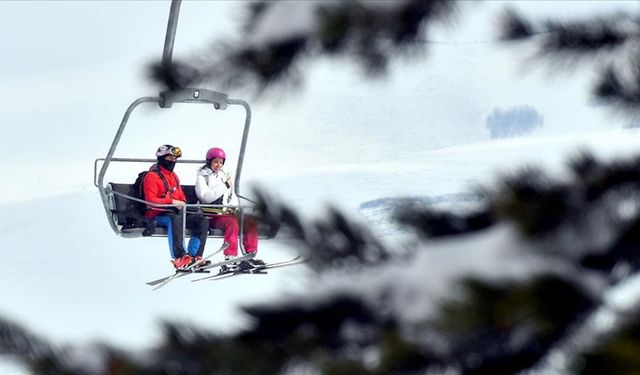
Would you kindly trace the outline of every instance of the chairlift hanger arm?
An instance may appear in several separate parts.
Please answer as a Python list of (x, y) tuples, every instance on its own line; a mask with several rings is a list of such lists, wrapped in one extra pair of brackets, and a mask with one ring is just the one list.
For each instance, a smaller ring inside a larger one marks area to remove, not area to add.
[(236, 196), (240, 196), (239, 185), (240, 187), (240, 179), (243, 166), (243, 162), (250, 128), (252, 114), (251, 109), (249, 105), (246, 101), (238, 99), (227, 99), (227, 102), (232, 105), (238, 105), (242, 106), (245, 110), (245, 122), (244, 127), (238, 159), (236, 167), (236, 174), (234, 177), (234, 192)]
[(163, 56), (162, 63), (165, 68), (171, 66), (172, 62), (172, 56), (175, 37), (179, 15), (180, 8), (181, 4), (181, 0), (172, 0), (165, 38), (165, 43), (163, 51)]

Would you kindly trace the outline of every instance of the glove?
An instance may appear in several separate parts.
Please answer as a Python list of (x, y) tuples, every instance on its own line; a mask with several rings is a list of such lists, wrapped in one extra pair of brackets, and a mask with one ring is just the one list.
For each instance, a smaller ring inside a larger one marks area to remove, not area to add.
[(230, 172), (225, 172), (226, 182), (225, 180), (225, 185), (230, 189), (232, 185), (232, 177)]

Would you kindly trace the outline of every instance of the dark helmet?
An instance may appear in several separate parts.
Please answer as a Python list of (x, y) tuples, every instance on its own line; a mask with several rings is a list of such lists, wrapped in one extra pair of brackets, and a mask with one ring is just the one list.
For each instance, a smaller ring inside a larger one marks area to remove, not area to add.
[(169, 155), (177, 157), (181, 157), (182, 155), (181, 149), (178, 147), (167, 144), (166, 144), (159, 147), (158, 148), (156, 152), (156, 156), (159, 157), (163, 157)]

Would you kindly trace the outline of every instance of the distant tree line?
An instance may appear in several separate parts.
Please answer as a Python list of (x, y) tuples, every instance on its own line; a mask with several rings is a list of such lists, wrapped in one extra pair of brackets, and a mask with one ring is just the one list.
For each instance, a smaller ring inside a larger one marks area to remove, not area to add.
[(496, 108), (486, 119), (486, 126), (490, 131), (490, 135), (492, 139), (518, 136), (530, 133), (535, 129), (541, 127), (544, 121), (543, 117), (533, 107), (526, 105), (522, 105), (506, 109)]

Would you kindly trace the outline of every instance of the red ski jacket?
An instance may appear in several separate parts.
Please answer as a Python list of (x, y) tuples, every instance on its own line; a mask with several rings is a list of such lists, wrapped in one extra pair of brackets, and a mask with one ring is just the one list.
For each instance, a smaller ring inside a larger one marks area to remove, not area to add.
[[(171, 204), (174, 199), (186, 202), (186, 196), (181, 188), (178, 176), (175, 173), (155, 164), (150, 167), (149, 172), (145, 176), (143, 180), (143, 189), (145, 200), (158, 204)], [(146, 217), (152, 218), (166, 212), (160, 209), (148, 206), (149, 210), (144, 213)], [(161, 174), (165, 177), (169, 190), (168, 192), (162, 179), (155, 170), (159, 168)]]

